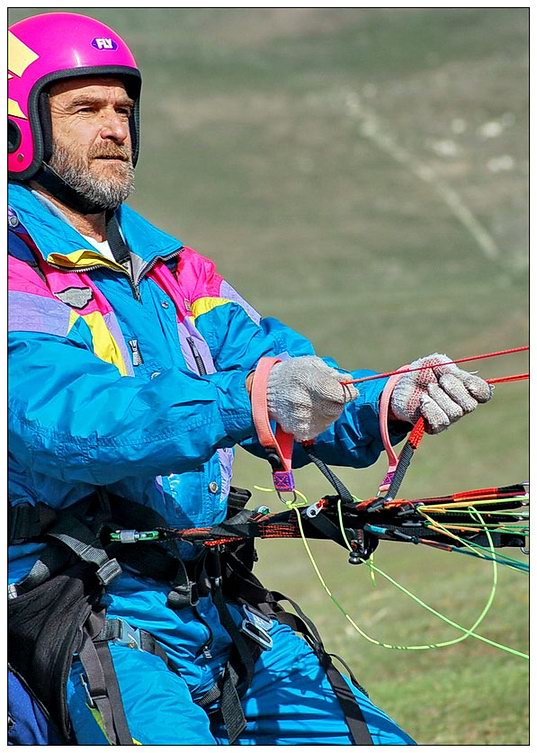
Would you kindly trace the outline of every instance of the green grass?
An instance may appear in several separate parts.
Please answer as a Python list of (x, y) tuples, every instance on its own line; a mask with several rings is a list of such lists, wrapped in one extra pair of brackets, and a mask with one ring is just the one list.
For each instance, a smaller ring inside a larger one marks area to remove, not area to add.
[[(420, 9), (98, 9), (86, 11), (113, 25), (131, 42), (143, 72), (142, 151), (132, 205), (158, 224), (216, 260), (222, 273), (265, 315), (275, 315), (310, 337), (320, 353), (334, 355), (345, 366), (387, 370), (436, 350), (457, 357), (526, 343), (528, 336), (528, 48), (528, 16), (526, 8)], [(268, 584), (295, 596), (323, 630), (329, 647), (345, 656), (374, 699), (422, 744), (528, 744), (528, 663), (471, 639), (439, 651), (390, 651), (370, 645), (353, 632), (322, 591), (299, 542), (263, 542), (258, 570)], [(528, 478), (526, 385), (498, 386), (494, 400), (445, 434), (424, 440), (406, 479), (403, 492), (415, 497)], [(374, 588), (364, 567), (348, 567), (343, 549), (315, 545), (322, 572), (356, 621), (374, 636), (389, 643), (417, 643), (455, 638), (455, 632), (378, 580)], [(471, 625), (487, 599), (491, 577), (490, 566), (452, 555), (385, 543), (377, 552), (376, 562), (430, 604), (463, 625)], [(525, 651), (528, 640), (528, 597), (525, 576), (503, 571), (493, 609), (480, 629), (483, 635)], [(373, 495), (384, 470), (381, 464), (361, 472), (342, 470), (342, 477), (357, 496)], [(270, 485), (266, 464), (239, 452), (236, 482), (245, 485)], [(479, 364), (480, 374), (491, 376), (527, 370), (523, 356)], [(313, 499), (327, 489), (317, 471), (306, 469), (298, 473), (298, 485)], [(473, 220), (465, 225), (446, 196), (446, 188)], [(32, 12), (13, 8), (13, 21)], [(490, 256), (482, 231), (493, 246)]]

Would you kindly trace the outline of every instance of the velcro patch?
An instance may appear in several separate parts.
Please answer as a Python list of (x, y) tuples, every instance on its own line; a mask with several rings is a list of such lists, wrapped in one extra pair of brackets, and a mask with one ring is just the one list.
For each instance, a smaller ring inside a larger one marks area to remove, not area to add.
[(93, 299), (93, 292), (91, 288), (87, 287), (71, 287), (62, 291), (54, 293), (56, 297), (65, 304), (76, 309), (82, 309)]

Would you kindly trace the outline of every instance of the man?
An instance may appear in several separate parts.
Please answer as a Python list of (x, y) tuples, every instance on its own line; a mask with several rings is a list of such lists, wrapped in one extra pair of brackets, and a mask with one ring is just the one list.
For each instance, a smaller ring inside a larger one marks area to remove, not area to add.
[[(299, 443), (314, 440), (315, 455), (326, 462), (362, 468), (374, 462), (382, 449), (378, 413), (385, 380), (367, 382), (359, 392), (340, 383), (349, 377), (332, 361), (316, 357), (309, 341), (274, 319), (261, 318), (215, 270), (214, 264), (152, 225), (124, 204), (132, 189), (138, 151), (140, 75), (130, 49), (114, 31), (91, 17), (53, 12), (15, 23), (9, 35), (10, 305), (10, 660), (70, 742), (81, 744), (409, 744), (413, 741), (353, 683), (338, 673), (314, 632), (304, 641), (305, 621), (281, 611), (270, 594), (248, 574), (251, 551), (204, 554), (198, 545), (126, 543), (161, 525), (184, 529), (218, 524), (241, 505), (241, 494), (230, 487), (234, 444), (262, 454), (250, 397), (264, 359), (273, 357), (262, 393), (270, 418), (296, 439), (293, 462), (301, 466), (310, 459)], [(389, 404), (391, 438), (398, 441), (421, 416), (430, 432), (439, 432), (492, 396), (486, 382), (446, 363), (448, 357), (435, 355), (425, 361), (431, 368), (401, 377)], [(109, 543), (117, 527), (120, 544)]]

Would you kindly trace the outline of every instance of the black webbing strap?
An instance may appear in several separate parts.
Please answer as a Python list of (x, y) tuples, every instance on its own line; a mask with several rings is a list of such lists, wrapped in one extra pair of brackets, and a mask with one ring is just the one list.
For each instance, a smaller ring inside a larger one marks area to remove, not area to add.
[(198, 581), (190, 578), (187, 568), (183, 560), (177, 559), (177, 570), (173, 581), (172, 588), (167, 596), (167, 605), (171, 608), (175, 610), (181, 609), (188, 606), (196, 606), (199, 602)]
[(261, 651), (260, 647), (253, 644), (242, 634), (236, 625), (225, 603), (222, 592), (220, 587), (215, 587), (212, 592), (213, 602), (218, 612), (221, 624), (228, 633), (233, 643), (230, 659), (227, 663), (221, 683), (221, 693), (220, 708), (223, 720), (231, 746), (246, 727), (246, 720), (242, 709), (239, 692), (246, 690), (252, 682), (255, 662)]
[(315, 465), (328, 480), (332, 485), (343, 503), (351, 504), (353, 501), (353, 496), (344, 484), (336, 475), (320, 458), (316, 457), (312, 445), (302, 445), (304, 450)]
[(242, 707), (238, 690), (238, 686), (240, 681), (238, 675), (231, 662), (228, 662), (225, 667), (221, 688), (220, 710), (225, 727), (228, 735), (229, 745), (233, 745), (234, 743), (246, 726), (246, 721)]
[(227, 503), (228, 511), (233, 510), (235, 511), (244, 509), (245, 506), (253, 494), (247, 489), (231, 486), (228, 496)]
[(57, 516), (57, 511), (50, 507), (42, 504), (32, 505), (26, 502), (16, 504), (10, 504), (8, 514), (8, 544), (26, 543), (30, 539), (40, 536), (55, 520)]
[(96, 566), (96, 577), (102, 585), (107, 585), (123, 571), (115, 558), (110, 558), (104, 549), (96, 534), (78, 518), (68, 512), (64, 511), (58, 524), (48, 531), (45, 537), (50, 538), (66, 547), (81, 561)]
[(136, 628), (132, 628), (126, 621), (116, 618), (105, 619), (98, 633), (92, 637), (94, 642), (112, 641), (127, 645), (131, 648), (135, 648), (157, 656), (165, 663), (168, 668), (176, 674), (180, 674), (179, 672), (165, 651), (152, 634), (142, 629)]
[(130, 261), (130, 252), (122, 237), (115, 214), (111, 214), (106, 225), (106, 233), (110, 248), (116, 262), (124, 266)]
[[(360, 706), (341, 673), (333, 664), (331, 656), (325, 649), (319, 633), (314, 624), (305, 614), (294, 600), (278, 592), (271, 592), (276, 602), (287, 600), (292, 606), (296, 614), (284, 611), (275, 613), (274, 617), (278, 622), (289, 625), (293, 630), (300, 632), (307, 638), (325, 672), (343, 712), (353, 743), (357, 745), (372, 745), (373, 742), (366, 723)], [(367, 695), (345, 663), (338, 657), (349, 672), (352, 683), (362, 692)]]
[[(320, 537), (327, 540), (331, 540), (341, 545), (347, 545), (343, 537), (341, 528), (331, 520), (322, 512), (313, 517), (303, 519), (307, 526), (311, 526), (323, 535)], [(345, 533), (348, 538), (354, 538), (355, 532), (348, 529), (344, 529)]]
[(385, 500), (391, 500), (395, 498), (410, 464), (415, 450), (408, 440), (404, 446), (399, 456), (398, 463), (388, 490), (384, 496)]
[(262, 650), (259, 644), (242, 633), (236, 624), (226, 604), (222, 590), (222, 578), (220, 568), (220, 551), (211, 551), (207, 561), (207, 571), (212, 587), (211, 592), (214, 604), (218, 612), (221, 624), (228, 633), (233, 643), (230, 658), (226, 666), (221, 685), (221, 711), (223, 720), (229, 739), (231, 746), (246, 726), (246, 722), (239, 697), (250, 687), (253, 678), (255, 664)]
[(90, 701), (101, 717), (105, 733), (111, 744), (124, 745), (132, 745), (133, 741), (128, 726), (115, 671), (113, 665), (107, 640), (94, 642), (90, 635), (86, 631), (79, 653), (79, 657), (84, 669), (87, 681), (87, 690)]
[(48, 580), (66, 564), (70, 558), (69, 554), (56, 548), (51, 547), (46, 549), (40, 554), (40, 558), (35, 562), (30, 571), (20, 582), (12, 585), (10, 595), (12, 598), (28, 592), (34, 588)]
[[(96, 577), (102, 585), (106, 585), (122, 572), (117, 560), (109, 557), (95, 533), (76, 516), (67, 510), (63, 510), (59, 513), (43, 505), (40, 515), (23, 513), (18, 516), (19, 523), (26, 518), (26, 523), (17, 530), (22, 531), (25, 525), (42, 525), (39, 541), (51, 541), (62, 546), (47, 547), (41, 554), (26, 577), (19, 583), (13, 586), (11, 596), (16, 596), (29, 591), (50, 579), (55, 573), (68, 564), (73, 555), (80, 561), (96, 566)], [(53, 526), (46, 530), (45, 521), (55, 521)]]
[(332, 687), (343, 712), (352, 740), (355, 745), (374, 745), (368, 728), (363, 715), (361, 708), (348, 684), (345, 682), (344, 678), (334, 665), (329, 654), (323, 650), (318, 656), (321, 665), (325, 671), (328, 679)]

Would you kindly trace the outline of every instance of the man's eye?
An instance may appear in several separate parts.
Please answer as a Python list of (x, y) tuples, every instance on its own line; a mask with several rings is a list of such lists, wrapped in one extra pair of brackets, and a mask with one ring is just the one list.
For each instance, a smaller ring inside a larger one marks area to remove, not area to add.
[(80, 113), (92, 113), (94, 110), (94, 108), (90, 106), (88, 106), (84, 107), (78, 108), (77, 112)]

